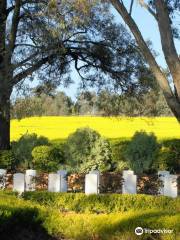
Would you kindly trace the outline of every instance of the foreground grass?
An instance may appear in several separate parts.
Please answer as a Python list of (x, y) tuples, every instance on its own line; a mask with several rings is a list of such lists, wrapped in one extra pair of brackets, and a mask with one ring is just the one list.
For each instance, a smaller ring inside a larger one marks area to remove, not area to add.
[(131, 138), (137, 130), (138, 131), (143, 130), (147, 132), (154, 132), (158, 139), (176, 138), (180, 138), (180, 126), (174, 117), (169, 117), (145, 118), (142, 117), (132, 118), (123, 117), (121, 118), (96, 117), (79, 117), (75, 116), (73, 117), (35, 117), (23, 119), (21, 121), (15, 120), (11, 120), (11, 140), (17, 140), (22, 134), (29, 133), (36, 133), (47, 137), (51, 140), (59, 139), (60, 140), (64, 140), (73, 132), (78, 128), (83, 127), (89, 127), (96, 130), (103, 136), (112, 139), (127, 138)]
[[(19, 199), (13, 194), (8, 192), (4, 193), (0, 192), (0, 240), (21, 240), (25, 239), (28, 240), (32, 239), (47, 240), (55, 239), (96, 240), (129, 240), (144, 239), (148, 240), (152, 239), (171, 240), (178, 240), (179, 227), (180, 217), (178, 213), (178, 208), (176, 200), (169, 201), (169, 198), (164, 198), (164, 202), (167, 202), (161, 210), (159, 207), (151, 209), (141, 209), (140, 207), (134, 211), (130, 207), (128, 211), (121, 211), (117, 210), (112, 213), (106, 214), (108, 213), (95, 214), (90, 211), (87, 213), (77, 213), (70, 211), (63, 212), (50, 200), (49, 204), (43, 201), (39, 204), (34, 200), (29, 200)], [(134, 233), (134, 229), (138, 226), (153, 229), (165, 228), (174, 230), (173, 234), (157, 235), (149, 235), (145, 234), (141, 236), (136, 236)]]

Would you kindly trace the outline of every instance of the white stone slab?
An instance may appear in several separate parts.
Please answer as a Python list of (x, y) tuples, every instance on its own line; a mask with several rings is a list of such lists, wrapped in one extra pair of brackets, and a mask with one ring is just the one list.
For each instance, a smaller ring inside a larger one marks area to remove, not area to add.
[(164, 186), (165, 182), (165, 178), (170, 175), (169, 171), (158, 171), (158, 175), (160, 180), (161, 180), (161, 185), (159, 189), (159, 193), (160, 195), (164, 195), (165, 193), (164, 194), (165, 188), (165, 184)]
[(174, 198), (178, 196), (177, 178), (177, 176), (176, 175), (172, 175), (168, 172), (170, 171), (159, 171), (158, 174), (159, 178), (162, 182), (162, 185), (159, 190), (160, 195), (162, 195), (172, 197)]
[(17, 173), (13, 175), (13, 191), (16, 191), (20, 193), (23, 193), (25, 189), (25, 175), (21, 173)]
[(67, 179), (66, 180), (67, 172), (66, 170), (60, 170), (56, 172), (58, 173), (57, 174), (61, 175), (60, 176), (60, 187), (59, 192), (67, 192), (68, 188)]
[(164, 195), (167, 196), (172, 197), (174, 198), (178, 196), (177, 178), (177, 176), (175, 175), (167, 175), (166, 177), (165, 175), (164, 184)]
[(25, 179), (25, 183), (26, 191), (35, 191), (36, 184), (35, 181), (36, 174), (36, 170), (28, 169), (30, 170), (26, 170)]
[(127, 171), (123, 171), (123, 181), (124, 179), (122, 186), (122, 193), (125, 194), (136, 194), (137, 192), (137, 176), (133, 174), (135, 173), (133, 171), (129, 171), (129, 170)]
[(5, 189), (6, 183), (6, 176), (7, 170), (4, 169), (0, 169), (0, 189)]
[(0, 169), (0, 175), (6, 175), (7, 171), (8, 170), (2, 169)]
[(99, 192), (99, 177), (97, 173), (89, 173), (91, 174), (86, 174), (85, 179), (85, 194), (98, 194)]
[(51, 173), (50, 175), (49, 173), (48, 180), (48, 191), (51, 192), (59, 192), (60, 188), (61, 181), (61, 177), (60, 175), (55, 173)]

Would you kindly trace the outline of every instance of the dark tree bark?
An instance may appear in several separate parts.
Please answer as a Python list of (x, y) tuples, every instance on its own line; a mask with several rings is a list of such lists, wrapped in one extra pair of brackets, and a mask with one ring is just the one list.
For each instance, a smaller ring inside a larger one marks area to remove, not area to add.
[(10, 149), (10, 98), (11, 92), (10, 87), (8, 90), (7, 88), (2, 86), (2, 84), (1, 83), (0, 94), (0, 150), (6, 150)]

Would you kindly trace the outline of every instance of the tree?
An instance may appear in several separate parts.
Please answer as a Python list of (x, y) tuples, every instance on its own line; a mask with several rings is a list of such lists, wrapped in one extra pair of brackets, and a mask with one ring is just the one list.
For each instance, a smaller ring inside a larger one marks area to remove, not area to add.
[(174, 42), (174, 37), (177, 36), (177, 32), (173, 25), (173, 19), (176, 10), (180, 10), (179, 0), (157, 0), (151, 1), (139, 0), (140, 4), (145, 7), (157, 22), (161, 39), (162, 48), (170, 73), (173, 82), (174, 90), (171, 88), (170, 81), (157, 63), (150, 48), (149, 48), (142, 35), (138, 27), (131, 14), (132, 12), (134, 0), (131, 0), (130, 10), (127, 9), (123, 0), (109, 0), (113, 7), (115, 8), (129, 28), (133, 35), (138, 45), (140, 50), (150, 67), (163, 93), (167, 103), (176, 118), (180, 123), (180, 59), (176, 50)]
[(16, 86), (22, 86), (26, 79), (32, 80), (35, 78), (39, 80), (39, 86), (45, 83), (48, 86), (56, 87), (63, 82), (67, 85), (71, 80), (69, 75), (72, 63), (82, 79), (82, 85), (88, 85), (94, 79), (99, 79), (97, 85), (102, 85), (106, 81), (112, 79), (116, 82), (120, 81), (122, 87), (126, 90), (127, 86), (123, 87), (123, 83), (128, 79), (128, 85), (133, 84), (137, 65), (142, 65), (143, 61), (138, 53), (133, 41), (123, 26), (119, 26), (113, 22), (113, 19), (106, 5), (98, 4), (94, 4), (95, 1), (88, 1), (82, 0), (76, 1), (64, 0), (60, 1), (52, 0), (15, 0), (11, 1), (7, 0), (1, 0), (0, 3), (0, 150), (10, 149), (10, 97), (13, 90)]

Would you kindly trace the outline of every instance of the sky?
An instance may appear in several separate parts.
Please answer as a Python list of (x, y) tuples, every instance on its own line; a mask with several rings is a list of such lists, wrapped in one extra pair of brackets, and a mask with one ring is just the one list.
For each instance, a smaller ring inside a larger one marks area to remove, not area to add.
[[(135, 0), (135, 3), (133, 7), (133, 10), (132, 15), (138, 25), (139, 28), (145, 40), (149, 40), (153, 43), (153, 48), (158, 54), (157, 60), (158, 64), (164, 68), (166, 65), (163, 53), (161, 47), (160, 35), (159, 34), (158, 27), (157, 23), (145, 8), (141, 7)], [(74, 100), (77, 93), (78, 85), (80, 80), (78, 75), (77, 73), (73, 71), (72, 76), (75, 81), (75, 83), (71, 85), (67, 88), (65, 88), (61, 86), (59, 89), (65, 91), (67, 95), (71, 97)], [(118, 22), (124, 23), (120, 16), (116, 11), (115, 9), (112, 9), (112, 12), (115, 17), (115, 20)], [(180, 41), (175, 41), (176, 48), (178, 53), (180, 54)], [(130, 0), (125, 0), (125, 3), (128, 7)], [(180, 19), (177, 20), (180, 22)]]

